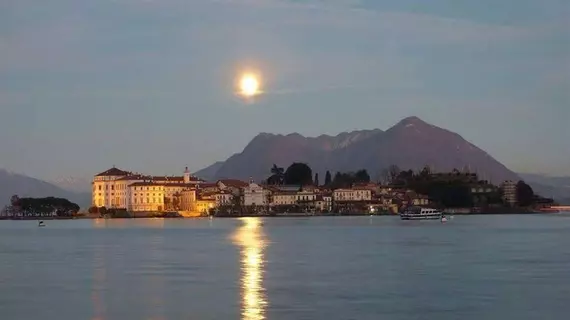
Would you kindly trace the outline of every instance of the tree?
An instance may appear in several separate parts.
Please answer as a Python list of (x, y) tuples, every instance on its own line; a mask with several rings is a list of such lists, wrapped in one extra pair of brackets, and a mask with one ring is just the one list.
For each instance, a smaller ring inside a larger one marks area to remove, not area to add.
[(13, 195), (10, 200), (12, 206), (18, 206), (19, 204), (19, 197), (17, 195)]
[(272, 174), (267, 180), (267, 183), (272, 185), (283, 184), (284, 180), (284, 170), (282, 167), (278, 167), (275, 163), (270, 170)]
[(47, 197), (45, 198), (19, 198), (17, 202), (17, 208), (27, 212), (44, 213), (51, 213), (55, 212), (59, 215), (63, 215), (67, 216), (78, 212), (80, 208), (77, 204), (73, 203), (66, 199), (63, 198)]
[(313, 183), (313, 177), (311, 168), (307, 164), (303, 163), (294, 163), (288, 167), (284, 174), (284, 179), (286, 184), (293, 184), (308, 185)]
[(318, 187), (319, 185), (319, 177), (318, 173), (315, 173), (314, 184), (314, 185)]
[(104, 207), (100, 207), (99, 209), (99, 213), (102, 215), (108, 214), (107, 213), (108, 211), (106, 207), (102, 206)]
[(266, 183), (269, 185), (278, 185), (282, 184), (283, 180), (279, 176), (275, 175), (271, 175), (268, 179), (267, 177)]
[(519, 181), (516, 186), (516, 192), (518, 206), (525, 207), (532, 205), (533, 203), (534, 193), (532, 188), (527, 184), (523, 181)]
[(327, 170), (325, 175), (325, 179), (324, 184), (326, 186), (330, 186), (331, 182), (332, 184), (332, 179), (330, 171)]
[(391, 165), (388, 167), (389, 183), (393, 183), (401, 172), (400, 168), (396, 165)]
[(337, 172), (335, 175), (331, 185), (333, 189), (342, 188), (350, 188), (355, 181), (355, 175), (352, 173), (345, 173)]
[(368, 173), (366, 169), (364, 169), (357, 171), (354, 175), (354, 181), (358, 183), (369, 183), (371, 179), (370, 180), (370, 176)]
[(91, 214), (95, 214), (99, 212), (98, 208), (95, 206), (93, 206), (89, 208), (88, 211)]
[(423, 176), (421, 177), (426, 178), (430, 176), (431, 174), (431, 169), (430, 167), (426, 165), (420, 172), (420, 176)]

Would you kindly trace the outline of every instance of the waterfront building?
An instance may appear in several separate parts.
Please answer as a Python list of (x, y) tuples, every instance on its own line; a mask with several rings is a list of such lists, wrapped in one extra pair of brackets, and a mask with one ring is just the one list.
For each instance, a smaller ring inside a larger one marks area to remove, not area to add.
[(216, 207), (216, 199), (214, 193), (202, 194), (195, 188), (190, 188), (180, 192), (180, 197), (179, 210), (183, 216), (195, 216), (210, 214), (210, 210)]
[(490, 184), (482, 183), (484, 184), (474, 185), (470, 188), (470, 192), (474, 206), (485, 206), (489, 204), (493, 199), (497, 192), (496, 187)]
[(243, 204), (246, 206), (260, 206), (268, 204), (268, 199), (269, 191), (258, 184), (257, 184), (252, 181), (244, 188), (243, 195)]
[(114, 167), (96, 175), (95, 176), (92, 183), (92, 205), (97, 207), (118, 208), (127, 208), (127, 201), (128, 185), (137, 181), (130, 182), (122, 179), (132, 174), (131, 172), (125, 171)]
[(296, 193), (296, 201), (299, 203), (310, 203), (315, 201), (316, 199), (316, 195), (313, 191), (305, 190), (301, 190)]
[(196, 207), (197, 195), (196, 189), (192, 188), (188, 188), (190, 189), (183, 190), (180, 194), (180, 210), (183, 211), (196, 211)]
[(419, 194), (414, 193), (414, 194), (410, 199), (411, 204), (414, 206), (425, 206), (429, 205), (429, 197), (425, 195)]
[(337, 202), (358, 201), (364, 202), (365, 201), (371, 201), (372, 197), (372, 193), (370, 189), (356, 188), (351, 189), (337, 189), (333, 191), (333, 201)]
[(317, 195), (316, 196), (314, 204), (315, 209), (316, 209), (322, 212), (328, 212), (332, 211), (332, 195), (319, 195), (321, 194)]
[(238, 196), (239, 198), (239, 193), (238, 195), (234, 195), (231, 191), (225, 190), (220, 190), (220, 191), (214, 194), (215, 203), (216, 207), (225, 206), (229, 206), (234, 204), (234, 197)]
[(503, 198), (504, 202), (508, 204), (512, 207), (516, 206), (517, 201), (517, 197), (516, 188), (517, 183), (513, 181), (509, 180), (502, 182), (500, 189), (503, 191)]
[(214, 199), (206, 198), (208, 199), (201, 199), (199, 198), (196, 202), (196, 204), (195, 211), (203, 215), (209, 214), (212, 209), (215, 208), (216, 204), (216, 200)]
[(129, 185), (129, 192), (127, 210), (138, 212), (159, 212), (164, 210), (165, 192), (165, 185), (158, 183), (149, 181), (147, 182), (136, 182)]
[[(112, 209), (124, 209), (130, 211), (160, 211), (169, 209), (168, 204), (173, 203), (183, 190), (194, 187), (203, 181), (192, 176), (187, 167), (182, 176), (150, 176), (123, 170), (114, 167), (96, 175), (95, 176), (92, 183), (92, 205), (96, 207), (104, 207)], [(147, 210), (148, 207), (153, 210)]]
[(293, 205), (297, 204), (297, 192), (293, 191), (276, 191), (272, 193), (272, 200), (271, 205), (274, 206), (282, 206)]

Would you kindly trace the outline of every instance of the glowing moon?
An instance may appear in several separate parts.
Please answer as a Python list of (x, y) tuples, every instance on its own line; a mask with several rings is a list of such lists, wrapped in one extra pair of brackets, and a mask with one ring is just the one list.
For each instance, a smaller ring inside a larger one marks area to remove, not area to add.
[(240, 94), (241, 95), (245, 97), (252, 97), (259, 94), (260, 92), (260, 82), (256, 76), (252, 74), (244, 74), (241, 78), (239, 82), (239, 86)]

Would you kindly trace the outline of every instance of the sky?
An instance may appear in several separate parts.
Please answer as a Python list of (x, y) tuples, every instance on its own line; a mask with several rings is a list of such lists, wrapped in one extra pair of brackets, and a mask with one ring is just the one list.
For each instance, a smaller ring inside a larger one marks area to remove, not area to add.
[[(243, 149), (258, 132), (286, 133), (298, 132), (304, 135), (334, 134), (355, 129), (388, 128), (409, 115), (458, 133), (515, 171), (570, 176), (570, 3), (565, 0), (306, 0), (107, 0), (87, 1), (65, 0), (5, 0), (0, 3), (0, 168), (48, 180), (64, 177), (89, 177), (112, 166), (158, 175), (180, 173), (187, 165), (193, 172)], [(261, 74), (264, 93), (249, 104), (235, 94), (235, 78), (242, 72), (253, 69)]]

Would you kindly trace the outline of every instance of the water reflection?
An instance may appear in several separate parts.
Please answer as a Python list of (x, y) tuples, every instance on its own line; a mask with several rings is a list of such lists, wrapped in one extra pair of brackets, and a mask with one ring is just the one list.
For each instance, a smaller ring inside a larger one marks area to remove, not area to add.
[[(165, 260), (166, 256), (164, 251), (165, 247), (165, 241), (163, 232), (161, 230), (153, 232), (151, 237), (148, 249), (150, 259), (147, 261), (145, 269), (150, 273), (142, 283), (144, 285), (149, 287), (143, 288), (144, 292), (151, 293), (147, 295), (148, 300), (147, 305), (149, 309), (148, 312), (154, 315), (149, 319), (156, 320), (163, 320), (165, 312), (165, 301), (164, 297), (165, 293)], [(144, 222), (145, 225), (157, 228), (164, 228), (164, 219), (152, 219)]]
[(263, 286), (263, 275), (264, 259), (263, 252), (266, 245), (265, 237), (262, 228), (262, 222), (261, 218), (249, 217), (240, 219), (243, 224), (237, 229), (232, 238), (234, 244), (241, 248), (241, 285), (242, 307), (242, 319), (247, 320), (254, 320), (265, 319), (266, 306), (268, 304)]
[(105, 319), (106, 315), (106, 310), (104, 293), (107, 280), (106, 267), (105, 252), (101, 246), (97, 246), (94, 248), (93, 273), (93, 277), (91, 297), (93, 310), (93, 315), (92, 320), (101, 320)]

